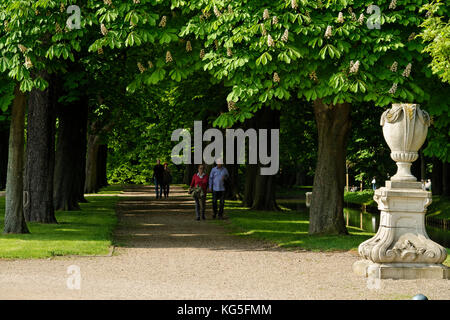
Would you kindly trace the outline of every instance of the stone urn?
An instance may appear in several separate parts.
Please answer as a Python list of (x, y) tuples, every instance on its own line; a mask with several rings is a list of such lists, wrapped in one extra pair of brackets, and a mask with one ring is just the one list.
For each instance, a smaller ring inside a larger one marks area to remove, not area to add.
[(418, 157), (418, 151), (425, 141), (430, 121), (429, 115), (416, 104), (394, 104), (392, 108), (383, 113), (380, 123), (383, 128), (383, 133), (386, 141), (391, 150), (391, 157), (396, 163), (398, 168), (396, 174), (380, 188), (375, 191), (374, 198), (380, 211), (380, 226), (375, 236), (360, 244), (358, 251), (363, 260), (357, 261), (353, 266), (354, 272), (368, 277), (382, 279), (388, 278), (401, 279), (433, 278), (446, 279), (450, 277), (449, 268), (441, 264), (447, 257), (446, 249), (428, 237), (425, 227), (425, 216), (427, 207), (431, 204), (432, 200), (431, 192), (422, 190), (422, 186), (411, 173), (411, 165)]
[(430, 123), (430, 118), (427, 112), (420, 109), (419, 105), (415, 104), (393, 104), (391, 109), (384, 112), (381, 118), (381, 126), (383, 126), (383, 134), (386, 141), (391, 150), (391, 157), (396, 163), (398, 168), (397, 172), (391, 179), (391, 181), (416, 181), (416, 179), (411, 173), (411, 165), (418, 157), (418, 151), (425, 141)]

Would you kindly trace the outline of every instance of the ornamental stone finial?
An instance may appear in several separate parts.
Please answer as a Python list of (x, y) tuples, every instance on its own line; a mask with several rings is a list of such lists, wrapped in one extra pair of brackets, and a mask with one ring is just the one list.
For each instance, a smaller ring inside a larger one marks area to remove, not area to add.
[(392, 108), (383, 113), (380, 124), (383, 128), (383, 135), (391, 151), (391, 157), (396, 163), (398, 168), (397, 172), (391, 179), (391, 181), (414, 181), (418, 180), (411, 174), (411, 165), (418, 157), (418, 151), (425, 141), (430, 123), (430, 118), (427, 112), (421, 110), (419, 104), (393, 104)]

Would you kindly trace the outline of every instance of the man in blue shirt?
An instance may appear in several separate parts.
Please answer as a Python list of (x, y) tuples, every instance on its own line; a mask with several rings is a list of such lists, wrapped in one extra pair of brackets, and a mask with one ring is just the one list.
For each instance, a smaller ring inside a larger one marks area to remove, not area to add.
[[(223, 167), (223, 163), (221, 159), (217, 159), (216, 162), (217, 166), (213, 168), (210, 174), (209, 179), (209, 191), (212, 191), (213, 197), (213, 212), (214, 210), (213, 218), (215, 219), (218, 214), (219, 219), (223, 219), (223, 215), (225, 194), (225, 186), (224, 182), (229, 176), (227, 169)], [(220, 200), (219, 209), (217, 207), (217, 200)]]

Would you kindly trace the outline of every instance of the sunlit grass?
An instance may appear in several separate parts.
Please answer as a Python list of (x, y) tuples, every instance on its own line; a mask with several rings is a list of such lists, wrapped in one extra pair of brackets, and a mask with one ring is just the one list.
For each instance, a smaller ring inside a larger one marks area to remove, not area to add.
[(351, 235), (321, 236), (308, 234), (309, 222), (308, 212), (288, 210), (276, 211), (256, 211), (240, 206), (239, 201), (226, 201), (225, 213), (231, 218), (222, 223), (228, 226), (233, 234), (246, 237), (247, 236), (254, 237), (272, 242), (282, 247), (291, 248), (298, 248), (317, 251), (338, 251), (357, 250), (359, 244), (364, 241), (370, 238), (373, 234), (354, 227), (347, 227)]
[[(285, 248), (295, 248), (316, 251), (346, 251), (351, 250), (356, 251), (360, 243), (372, 237), (375, 233), (367, 232), (355, 227), (348, 226), (349, 235), (336, 236), (308, 235), (309, 221), (309, 216), (307, 211), (296, 211), (287, 209), (282, 211), (255, 211), (241, 206), (239, 201), (226, 201), (225, 213), (229, 218), (228, 220), (215, 222), (227, 226), (232, 234), (244, 237), (252, 237), (268, 241)], [(449, 255), (444, 263), (450, 267), (450, 256)], [(450, 249), (446, 249), (450, 254)]]
[[(117, 222), (115, 211), (114, 207), (119, 197), (89, 197), (89, 203), (80, 203), (81, 211), (60, 211), (56, 212), (56, 217), (59, 224), (50, 224), (28, 223), (30, 234), (0, 234), (0, 258), (44, 258), (53, 256), (68, 255), (101, 255), (108, 254), (113, 241), (112, 236), (112, 232)], [(3, 231), (4, 223), (5, 198), (0, 196), (0, 227)]]

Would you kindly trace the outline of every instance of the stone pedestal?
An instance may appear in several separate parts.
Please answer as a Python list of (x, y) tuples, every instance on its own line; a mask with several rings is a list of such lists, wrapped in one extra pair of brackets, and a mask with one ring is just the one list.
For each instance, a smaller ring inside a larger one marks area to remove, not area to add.
[(431, 202), (431, 192), (423, 191), (419, 182), (401, 182), (387, 181), (386, 186), (376, 190), (374, 199), (378, 204), (378, 208), (381, 212), (380, 225), (378, 231), (374, 237), (362, 243), (359, 247), (359, 255), (365, 259), (355, 263), (353, 267), (354, 272), (360, 275), (381, 279), (406, 279), (429, 278), (449, 279), (450, 273), (449, 268), (441, 264), (447, 257), (446, 249), (428, 238), (425, 228), (425, 218), (426, 208)]
[(391, 178), (391, 181), (386, 181), (385, 187), (380, 188), (375, 191), (374, 199), (377, 203), (381, 213), (379, 229), (374, 237), (360, 244), (358, 251), (363, 260), (357, 261), (353, 266), (354, 273), (364, 276), (379, 279), (450, 279), (450, 272), (448, 267), (442, 265), (447, 255), (446, 249), (429, 238), (425, 228), (425, 217), (426, 209), (432, 202), (431, 192), (422, 190), (422, 186), (410, 172), (411, 163), (417, 159), (417, 151), (422, 145), (425, 139), (429, 122), (428, 114), (424, 112), (416, 105), (400, 104), (395, 106), (384, 113), (381, 120), (384, 136), (391, 150), (391, 157), (397, 162), (398, 168), (397, 174)]

